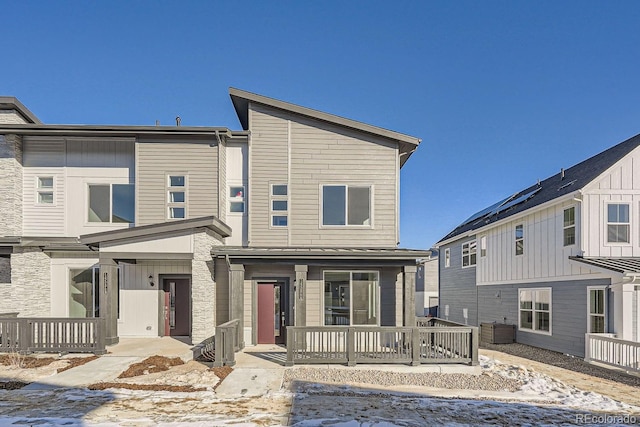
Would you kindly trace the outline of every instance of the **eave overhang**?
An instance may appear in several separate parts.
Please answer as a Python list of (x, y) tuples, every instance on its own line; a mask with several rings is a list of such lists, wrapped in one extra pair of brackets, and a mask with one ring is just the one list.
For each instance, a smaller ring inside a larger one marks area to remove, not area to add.
[(233, 131), (223, 127), (198, 127), (176, 126), (136, 126), (114, 125), (58, 125), (24, 124), (16, 125), (2, 124), (0, 127), (0, 134), (14, 134), (32, 136), (95, 136), (130, 137), (152, 136), (171, 137), (199, 137), (216, 139), (218, 137), (232, 138), (237, 137), (247, 136), (249, 132), (243, 131)]

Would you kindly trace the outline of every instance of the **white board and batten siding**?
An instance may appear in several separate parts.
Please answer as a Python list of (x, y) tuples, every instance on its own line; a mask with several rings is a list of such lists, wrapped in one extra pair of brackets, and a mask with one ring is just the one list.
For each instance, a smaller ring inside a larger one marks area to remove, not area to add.
[[(34, 236), (73, 236), (128, 227), (126, 224), (88, 223), (87, 213), (88, 199), (88, 185), (104, 183), (117, 184), (132, 184), (134, 180), (134, 161), (133, 138), (72, 138), (30, 136), (24, 138), (23, 153), (23, 234)], [(53, 177), (53, 192), (54, 200), (52, 204), (37, 204), (37, 186), (39, 177)]]
[[(640, 147), (636, 149), (615, 164), (607, 171), (583, 189), (583, 204), (585, 209), (584, 216), (585, 226), (588, 231), (584, 237), (584, 243), (585, 255), (597, 257), (640, 257), (640, 191)], [(607, 243), (607, 207), (608, 203), (629, 203), (630, 225), (630, 243)]]
[[(252, 246), (271, 246), (396, 247), (398, 219), (397, 214), (398, 146), (394, 141), (317, 120), (267, 107), (252, 104), (250, 110), (251, 136), (250, 161), (251, 173), (250, 238)], [(328, 184), (338, 184), (371, 186), (371, 227), (323, 227), (321, 223), (321, 187)], [(269, 209), (270, 184), (289, 183), (288, 227), (271, 227)]]
[(173, 174), (186, 176), (186, 199), (186, 218), (195, 218), (213, 215), (218, 216), (219, 193), (218, 182), (218, 147), (202, 142), (192, 142), (176, 141), (169, 142), (139, 141), (136, 145), (136, 226), (147, 225), (169, 221), (167, 203), (168, 196), (167, 187), (168, 175)]
[[(579, 202), (571, 200), (533, 211), (529, 214), (495, 226), (477, 235), (477, 255), (476, 276), (478, 285), (485, 285), (515, 283), (529, 283), (533, 281), (565, 280), (574, 279), (579, 276), (586, 279), (601, 277), (592, 273), (586, 268), (582, 268), (567, 258), (580, 254), (581, 225), (580, 214), (582, 208)], [(564, 210), (574, 206), (576, 210), (576, 244), (564, 246), (563, 230), (564, 226)], [(524, 253), (516, 256), (515, 228), (522, 223), (524, 230)], [(485, 257), (481, 257), (481, 240), (484, 235), (486, 239), (487, 252)]]

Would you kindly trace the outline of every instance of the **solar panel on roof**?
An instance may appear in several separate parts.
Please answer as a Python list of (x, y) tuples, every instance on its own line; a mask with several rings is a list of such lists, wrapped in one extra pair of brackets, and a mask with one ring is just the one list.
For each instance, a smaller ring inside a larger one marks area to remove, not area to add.
[(520, 196), (508, 202), (503, 205), (499, 206), (495, 213), (497, 214), (510, 208), (514, 206), (524, 202), (533, 196), (543, 188), (539, 187), (534, 190)]
[(510, 197), (504, 199), (499, 202), (495, 203), (495, 204), (476, 213), (463, 222), (460, 226), (465, 225), (472, 222), (477, 219), (481, 218), (493, 212), (493, 211), (504, 203), (511, 199), (514, 196), (510, 196)]

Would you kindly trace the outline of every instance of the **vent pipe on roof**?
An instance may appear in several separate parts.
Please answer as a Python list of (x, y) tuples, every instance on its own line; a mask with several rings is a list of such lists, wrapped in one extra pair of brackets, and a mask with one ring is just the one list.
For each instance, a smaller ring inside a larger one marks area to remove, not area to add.
[(155, 126), (160, 126), (160, 121), (158, 120), (155, 121)]
[(181, 120), (180, 116), (177, 116), (176, 119), (176, 126), (179, 126), (177, 127), (181, 126)]
[(561, 168), (560, 175), (561, 173), (561, 179), (562, 181), (565, 177), (565, 172), (564, 168)]

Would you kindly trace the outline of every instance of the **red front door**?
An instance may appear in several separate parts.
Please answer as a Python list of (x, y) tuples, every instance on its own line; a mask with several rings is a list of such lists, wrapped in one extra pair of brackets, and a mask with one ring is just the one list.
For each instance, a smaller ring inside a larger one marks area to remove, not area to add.
[(258, 344), (269, 344), (273, 343), (280, 344), (284, 344), (286, 337), (286, 330), (288, 316), (286, 284), (282, 282), (258, 282), (258, 291), (257, 330), (257, 340)]

